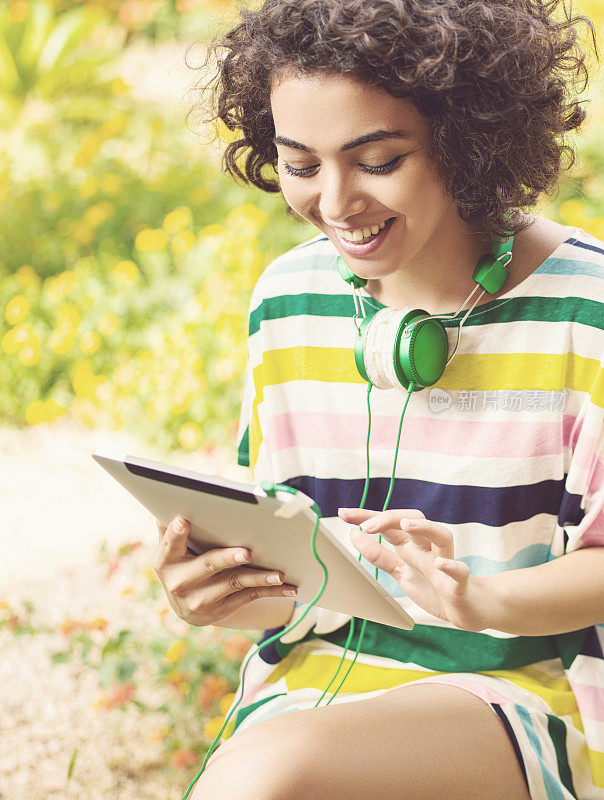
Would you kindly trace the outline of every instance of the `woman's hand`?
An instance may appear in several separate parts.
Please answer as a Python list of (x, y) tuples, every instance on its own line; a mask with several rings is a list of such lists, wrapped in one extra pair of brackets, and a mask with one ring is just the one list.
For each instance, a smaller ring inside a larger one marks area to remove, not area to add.
[[(427, 520), (421, 511), (416, 509), (388, 510), (383, 512), (361, 509), (342, 509), (338, 511), (341, 519), (354, 525), (350, 532), (351, 541), (367, 561), (390, 574), (413, 601), (429, 613), (464, 630), (479, 631), (488, 627), (489, 596), (487, 583), (480, 576), (471, 576), (467, 565), (454, 559), (453, 535), (450, 530), (441, 524)], [(396, 552), (392, 552), (378, 542), (377, 533), (393, 545)]]
[[(286, 590), (296, 589), (289, 584), (283, 585), (283, 574), (246, 566), (252, 556), (246, 548), (236, 547), (209, 549), (197, 556), (187, 552), (188, 522), (180, 529), (175, 518), (167, 528), (156, 519), (159, 535), (159, 543), (154, 564), (154, 569), (164, 588), (170, 606), (180, 618), (192, 625), (201, 627), (211, 624), (219, 624), (244, 606), (259, 598), (283, 597)], [(269, 576), (277, 576), (278, 580), (268, 580)]]

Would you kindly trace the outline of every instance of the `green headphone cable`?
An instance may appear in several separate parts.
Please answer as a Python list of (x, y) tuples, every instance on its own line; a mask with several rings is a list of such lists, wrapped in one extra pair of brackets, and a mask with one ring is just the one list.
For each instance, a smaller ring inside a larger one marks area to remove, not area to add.
[[(249, 653), (241, 669), (242, 674), (240, 688), (239, 697), (227, 715), (219, 732), (207, 752), (201, 768), (190, 784), (182, 800), (187, 800), (193, 787), (204, 770), (214, 748), (244, 694), (245, 671), (251, 658), (262, 649), (278, 639), (302, 621), (321, 596), (326, 586), (328, 575), (327, 569), (316, 549), (316, 536), (319, 522), (322, 516), (318, 505), (314, 502), (312, 507), (316, 515), (316, 519), (311, 537), (311, 545), (314, 556), (323, 569), (324, 574), (322, 584), (317, 594), (299, 619), (285, 629), (270, 637), (259, 647)], [(391, 496), (394, 483), (403, 419), (414, 386), (411, 382), (407, 392), (407, 396), (402, 412), (398, 430), (393, 467), (387, 496), (382, 510), (386, 511)], [(366, 465), (367, 469), (363, 494), (359, 508), (363, 508), (367, 497), (370, 473), (369, 456), (369, 446), (371, 426), (370, 394), (372, 386), (370, 383), (367, 391), (368, 427), (366, 445)], [(321, 701), (337, 677), (348, 651), (354, 632), (355, 617), (352, 617), (349, 632), (342, 657), (334, 676), (314, 707), (318, 707)], [(364, 618), (359, 635), (359, 640), (354, 657), (349, 666), (344, 676), (326, 705), (330, 704), (341, 688), (357, 659), (364, 635), (367, 620)], [(375, 567), (375, 578), (378, 579), (378, 568)], [(383, 539), (380, 534), (379, 543)], [(273, 493), (279, 488), (275, 487)], [(362, 559), (361, 553), (358, 560)]]

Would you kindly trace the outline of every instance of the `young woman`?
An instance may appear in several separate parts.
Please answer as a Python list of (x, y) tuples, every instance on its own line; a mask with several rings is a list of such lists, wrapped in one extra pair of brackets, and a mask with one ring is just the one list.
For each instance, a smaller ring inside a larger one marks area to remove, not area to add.
[[(317, 226), (320, 235), (274, 261), (259, 279), (250, 304), (248, 371), (241, 420), (240, 463), (250, 465), (254, 480), (287, 483), (314, 497), (333, 528), (416, 620), (412, 632), (368, 622), (357, 661), (331, 704), (326, 705), (354, 655), (360, 626), (358, 620), (340, 676), (317, 706), (339, 663), (353, 620), (339, 613), (297, 603), (279, 577), (245, 566), (250, 554), (240, 548), (216, 549), (196, 558), (186, 554), (187, 525), (161, 528), (156, 568), (175, 613), (192, 624), (274, 631), (301, 620), (282, 640), (252, 657), (245, 676), (245, 696), (191, 796), (216, 800), (302, 799), (593, 800), (604, 797), (604, 602), (604, 371), (604, 244), (583, 232), (528, 213), (541, 195), (554, 187), (570, 148), (564, 138), (584, 121), (575, 82), (587, 74), (573, 19), (553, 0), (269, 0), (258, 11), (248, 11), (218, 47), (217, 115), (236, 135), (225, 151), (227, 169), (267, 191), (281, 191), (290, 208)], [(365, 310), (414, 308), (441, 315), (452, 353), (465, 309), (453, 315), (474, 288), (473, 269), (495, 241), (514, 234), (508, 280), (498, 291), (483, 296), (463, 324), (459, 346), (436, 385), (410, 394), (389, 508), (383, 512), (406, 388), (372, 389), (369, 492), (360, 508), (366, 471), (367, 385), (354, 364), (355, 303), (337, 268), (337, 257), (367, 284), (359, 290)]]

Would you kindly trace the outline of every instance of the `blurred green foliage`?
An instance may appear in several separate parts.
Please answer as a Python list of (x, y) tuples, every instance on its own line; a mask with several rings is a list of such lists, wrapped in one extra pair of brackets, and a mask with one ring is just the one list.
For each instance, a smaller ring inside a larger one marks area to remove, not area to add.
[[(216, 30), (232, 22), (237, 3), (145, 0), (82, 2), (63, 0), (14, 0), (0, 8), (0, 309), (0, 422), (17, 426), (33, 425), (67, 415), (86, 424), (125, 428), (168, 450), (233, 444), (244, 369), (247, 303), (255, 280), (273, 257), (317, 232), (309, 225), (286, 218), (283, 200), (237, 184), (220, 172), (219, 148), (209, 143), (213, 133), (220, 145), (228, 131), (200, 129), (194, 134), (159, 107), (136, 99), (118, 71), (119, 59), (131, 41), (134, 29), (143, 37), (154, 19), (180, 20), (195, 12)], [(604, 165), (602, 92), (595, 81), (590, 122), (579, 142), (581, 155), (554, 198), (536, 210), (604, 238)], [(604, 9), (599, 1), (585, 0), (579, 6), (592, 16), (601, 35)]]

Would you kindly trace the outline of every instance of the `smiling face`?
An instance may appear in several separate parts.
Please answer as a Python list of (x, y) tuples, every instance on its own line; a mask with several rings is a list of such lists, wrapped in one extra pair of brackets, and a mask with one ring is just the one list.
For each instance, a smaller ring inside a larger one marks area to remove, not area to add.
[(435, 264), (464, 237), (468, 238), (471, 228), (460, 218), (455, 201), (445, 192), (442, 181), (428, 161), (429, 123), (410, 101), (393, 97), (385, 92), (346, 76), (330, 74), (296, 75), (285, 73), (272, 82), (271, 100), (282, 192), (290, 207), (328, 236), (353, 272), (362, 277), (378, 280), (404, 270), (422, 272), (428, 264)]

